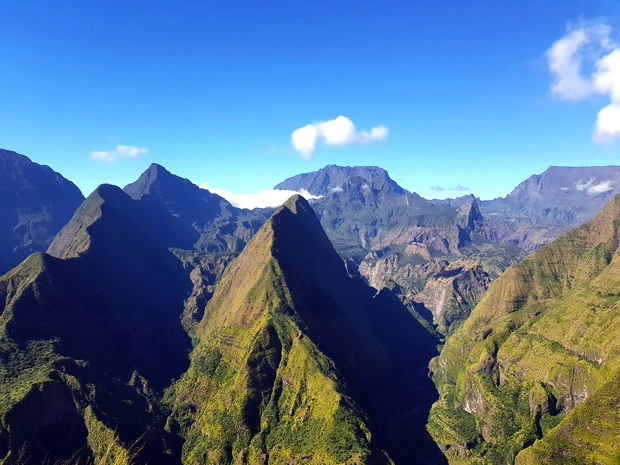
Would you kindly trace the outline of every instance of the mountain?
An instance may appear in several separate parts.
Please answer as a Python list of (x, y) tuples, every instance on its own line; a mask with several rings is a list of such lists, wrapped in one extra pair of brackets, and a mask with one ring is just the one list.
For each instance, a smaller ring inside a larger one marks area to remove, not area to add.
[(511, 264), (522, 258), (524, 252), (512, 244), (499, 244), (487, 238), (488, 227), (475, 198), (465, 198), (455, 206), (442, 202), (429, 201), (404, 189), (391, 179), (387, 171), (377, 167), (346, 167), (330, 165), (318, 171), (295, 176), (277, 185), (276, 189), (305, 190), (322, 198), (311, 202), (325, 231), (340, 255), (351, 260), (368, 282), (377, 289), (392, 288), (413, 310), (437, 325), (442, 333), (448, 333), (461, 323), (486, 290), (490, 281)]
[(316, 172), (300, 174), (287, 179), (274, 187), (274, 189), (300, 191), (304, 190), (316, 196), (325, 196), (337, 192), (342, 192), (343, 186), (350, 183), (352, 179), (360, 179), (371, 185), (388, 185), (393, 190), (398, 193), (404, 193), (403, 189), (394, 182), (389, 176), (388, 172), (380, 167), (372, 166), (348, 166), (328, 165)]
[(31, 253), (45, 251), (55, 235), (70, 218), (76, 209), (84, 199), (79, 189), (72, 183), (48, 167), (34, 163), (28, 158), (15, 152), (0, 149), (0, 274), (4, 273), (18, 264)]
[(227, 201), (221, 197), (197, 186), (190, 181), (172, 174), (160, 165), (152, 164), (135, 182), (126, 186), (124, 190), (131, 198), (142, 201), (153, 209), (163, 215), (170, 214), (177, 219), (174, 230), (183, 232), (186, 237), (182, 248), (191, 248), (207, 252), (240, 252), (249, 239), (267, 219), (272, 210), (245, 210), (234, 207)]
[[(355, 259), (360, 259), (371, 249), (395, 242), (404, 243), (415, 238), (416, 234), (432, 234), (433, 238), (428, 241), (432, 248), (444, 251), (458, 246), (458, 232), (452, 221), (455, 211), (445, 206), (435, 206), (414, 193), (406, 191), (393, 181), (385, 170), (377, 167), (344, 167), (329, 165), (317, 172), (302, 174), (286, 180), (274, 187), (277, 189), (306, 190), (311, 194), (324, 197), (312, 203), (325, 230), (340, 253)], [(445, 228), (454, 226), (444, 238), (436, 232), (436, 227)]]
[(512, 266), (493, 284), (467, 320), (448, 340), (440, 356), (431, 365), (441, 396), (431, 412), (428, 429), (453, 463), (524, 464), (613, 464), (620, 459), (616, 438), (620, 427), (619, 387), (620, 371), (620, 292), (620, 196), (616, 196), (589, 222), (564, 234), (550, 244), (536, 251), (521, 263)]
[(178, 463), (179, 439), (164, 430), (165, 414), (158, 393), (187, 369), (190, 339), (180, 323), (184, 300), (191, 290), (192, 283), (181, 261), (169, 251), (166, 234), (159, 235), (166, 222), (154, 215), (148, 205), (132, 199), (117, 186), (102, 185), (87, 198), (50, 245), (48, 253), (32, 255), (0, 279), (0, 298), (5, 304), (0, 320), (0, 457), (11, 463), (19, 460), (22, 451), (32, 464), (58, 460), (93, 461), (100, 464), (103, 456), (116, 457), (121, 461), (136, 454), (140, 463)]
[(173, 388), (174, 413), (168, 424), (185, 438), (183, 456), (185, 463), (297, 463), (320, 464), (353, 463), (368, 464), (391, 463), (388, 455), (397, 463), (411, 463), (433, 454), (423, 431), (424, 413), (435, 395), (426, 375), (426, 365), (436, 342), (398, 301), (385, 292), (378, 295), (362, 281), (349, 277), (343, 263), (326, 236), (313, 210), (305, 199), (295, 195), (273, 215), (226, 270), (196, 329), (190, 369)]
[(480, 209), (493, 231), (494, 240), (514, 243), (528, 251), (532, 251), (548, 243), (560, 234), (589, 220), (612, 198), (620, 192), (620, 166), (580, 167), (566, 167), (552, 166), (540, 175), (534, 175), (520, 184), (504, 198), (480, 202)]

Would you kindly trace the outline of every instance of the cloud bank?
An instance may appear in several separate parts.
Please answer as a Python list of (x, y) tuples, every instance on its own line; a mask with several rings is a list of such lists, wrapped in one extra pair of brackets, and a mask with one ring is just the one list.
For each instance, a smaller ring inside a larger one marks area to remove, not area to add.
[(437, 191), (441, 192), (446, 191), (466, 191), (470, 190), (470, 188), (466, 186), (462, 186), (461, 184), (457, 184), (453, 186), (431, 186), (432, 191)]
[(555, 77), (551, 89), (552, 93), (560, 98), (568, 100), (581, 100), (593, 95), (602, 95), (608, 97), (610, 102), (598, 112), (591, 139), (596, 143), (612, 143), (620, 137), (620, 46), (611, 37), (612, 29), (609, 25), (599, 22), (589, 22), (576, 27), (569, 26), (566, 34), (552, 45), (547, 52), (547, 58), (550, 70)]
[(204, 183), (199, 186), (215, 194), (219, 195), (229, 201), (235, 207), (250, 209), (258, 208), (277, 207), (281, 205), (292, 196), (296, 194), (300, 194), (309, 200), (321, 198), (321, 196), (316, 196), (303, 189), (301, 191), (283, 190), (264, 190), (256, 193), (242, 194), (234, 194), (229, 190), (210, 187), (208, 183)]
[(90, 152), (90, 157), (91, 159), (107, 163), (113, 163), (122, 158), (135, 158), (143, 154), (148, 154), (148, 148), (141, 148), (134, 146), (117, 145), (114, 150), (104, 151), (96, 151)]
[(389, 132), (388, 127), (381, 125), (374, 127), (369, 131), (363, 131), (357, 130), (353, 122), (348, 118), (342, 115), (332, 120), (312, 123), (297, 129), (291, 135), (291, 142), (293, 146), (300, 154), (303, 159), (310, 160), (320, 142), (322, 145), (337, 146), (363, 144), (386, 139)]

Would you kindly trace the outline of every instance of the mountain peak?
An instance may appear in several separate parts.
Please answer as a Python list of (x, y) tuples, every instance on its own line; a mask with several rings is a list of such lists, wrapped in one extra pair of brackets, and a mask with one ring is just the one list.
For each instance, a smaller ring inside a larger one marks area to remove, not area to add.
[(313, 210), (308, 202), (303, 196), (299, 194), (295, 194), (288, 199), (284, 204), (282, 204), (281, 208), (286, 208), (296, 214), (300, 211), (306, 213), (310, 213), (314, 214)]
[(299, 191), (305, 190), (314, 195), (325, 196), (342, 191), (343, 187), (350, 185), (362, 186), (367, 185), (379, 189), (383, 187), (388, 186), (398, 193), (403, 193), (404, 191), (398, 184), (391, 179), (387, 171), (382, 168), (375, 166), (350, 166), (328, 165), (315, 172), (305, 173), (289, 178), (275, 186), (275, 189), (279, 189)]
[(164, 167), (163, 166), (156, 163), (153, 163), (147, 168), (148, 169), (144, 172), (151, 176), (173, 176), (173, 174)]
[(136, 181), (126, 186), (123, 190), (134, 199), (138, 199), (145, 195), (152, 193), (155, 190), (162, 189), (164, 185), (168, 188), (173, 185), (184, 186), (182, 185), (192, 184), (189, 180), (176, 176), (159, 164), (152, 163), (140, 176)]
[(478, 204), (474, 197), (461, 205), (457, 209), (457, 217), (463, 221), (463, 225), (467, 230), (472, 231), (476, 229), (484, 224), (484, 219), (480, 211)]
[(110, 184), (100, 184), (93, 192), (89, 197), (93, 197), (94, 198), (98, 197), (104, 200), (109, 201), (113, 201), (119, 197), (126, 198), (126, 194), (117, 186)]
[(0, 232), (0, 276), (32, 253), (44, 251), (61, 228), (68, 221), (75, 210), (84, 199), (77, 186), (47, 166), (34, 163), (27, 157), (10, 150), (0, 149)]

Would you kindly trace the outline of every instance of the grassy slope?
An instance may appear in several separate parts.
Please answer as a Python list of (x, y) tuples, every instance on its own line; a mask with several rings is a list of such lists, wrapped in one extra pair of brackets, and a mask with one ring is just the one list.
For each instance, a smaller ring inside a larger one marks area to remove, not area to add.
[[(584, 442), (605, 443), (608, 429), (594, 427), (592, 422), (596, 415), (602, 415), (616, 430), (620, 429), (617, 404), (610, 412), (599, 408), (615, 397), (609, 395), (614, 385), (609, 383), (620, 365), (620, 321), (617, 317), (619, 306), (619, 281), (618, 228), (620, 216), (620, 199), (616, 198), (591, 222), (564, 235), (523, 262), (510, 268), (490, 289), (467, 322), (455, 333), (434, 365), (435, 379), (442, 393), (431, 414), (429, 430), (438, 443), (449, 448), (448, 455), (454, 463), (511, 463), (519, 451), (545, 436), (532, 450), (538, 453), (537, 458), (529, 462), (533, 452), (522, 453), (518, 460), (524, 463), (542, 463), (542, 457), (559, 447), (560, 440), (577, 447)], [(609, 455), (593, 453), (603, 463), (614, 463)], [(569, 447), (562, 461), (549, 463), (568, 463), (572, 456)], [(581, 426), (568, 428), (572, 422)]]
[(259, 232), (236, 261), (231, 264), (210, 302), (197, 332), (200, 341), (193, 352), (190, 370), (173, 389), (174, 401), (177, 407), (175, 417), (186, 440), (183, 459), (185, 464), (204, 463), (224, 464), (233, 463), (272, 464), (305, 463), (327, 464), (348, 463), (387, 463), (387, 458), (373, 450), (365, 416), (345, 392), (344, 383), (331, 360), (321, 352), (306, 332), (278, 260), (273, 255), (273, 218)]

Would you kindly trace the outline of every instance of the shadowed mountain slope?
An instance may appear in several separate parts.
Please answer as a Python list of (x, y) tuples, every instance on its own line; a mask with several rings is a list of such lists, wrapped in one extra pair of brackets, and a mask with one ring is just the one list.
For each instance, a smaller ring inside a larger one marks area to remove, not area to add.
[(152, 164), (135, 182), (126, 186), (124, 190), (132, 199), (140, 200), (162, 216), (168, 213), (177, 219), (175, 230), (184, 235), (185, 243), (176, 247), (188, 249), (192, 248), (206, 252), (240, 252), (250, 238), (264, 222), (273, 210), (245, 210), (234, 207), (227, 201), (221, 197), (197, 186), (190, 181), (172, 174), (160, 165)]
[(322, 463), (389, 463), (383, 449), (398, 463), (407, 463), (433, 453), (423, 437), (424, 410), (433, 399), (433, 390), (426, 375), (426, 363), (434, 351), (434, 340), (396, 299), (384, 293), (374, 298), (374, 292), (362, 282), (349, 277), (342, 262), (324, 233), (311, 207), (301, 196), (295, 196), (276, 212), (254, 237), (239, 257), (228, 267), (196, 330), (197, 344), (192, 354), (190, 369), (174, 388), (175, 413), (171, 421), (186, 439), (183, 456), (186, 463)]
[(519, 464), (564, 464), (617, 463), (620, 453), (612, 437), (620, 430), (619, 392), (617, 381), (620, 371), (620, 299), (620, 195), (609, 202), (593, 220), (563, 235), (522, 262), (509, 268), (491, 287), (465, 324), (449, 339), (440, 356), (432, 365), (441, 396), (431, 412), (429, 430), (455, 463), (478, 463), (501, 464), (515, 462)]
[(84, 198), (76, 186), (48, 167), (34, 163), (24, 156), (11, 151), (0, 149), (0, 275), (15, 266), (32, 253), (46, 250), (55, 235), (69, 219)]
[(14, 461), (22, 446), (33, 464), (62, 459), (99, 460), (105, 454), (123, 457), (131, 456), (131, 444), (140, 441), (139, 463), (178, 463), (179, 440), (163, 430), (164, 414), (159, 405), (156, 393), (187, 369), (190, 341), (179, 320), (191, 283), (181, 263), (168, 249), (157, 227), (162, 221), (152, 216), (148, 207), (132, 199), (116, 186), (103, 185), (87, 198), (49, 247), (49, 254), (35, 254), (0, 279), (0, 299), (6, 303), (0, 319), (0, 375), (2, 379), (2, 398), (0, 416), (0, 456)]

